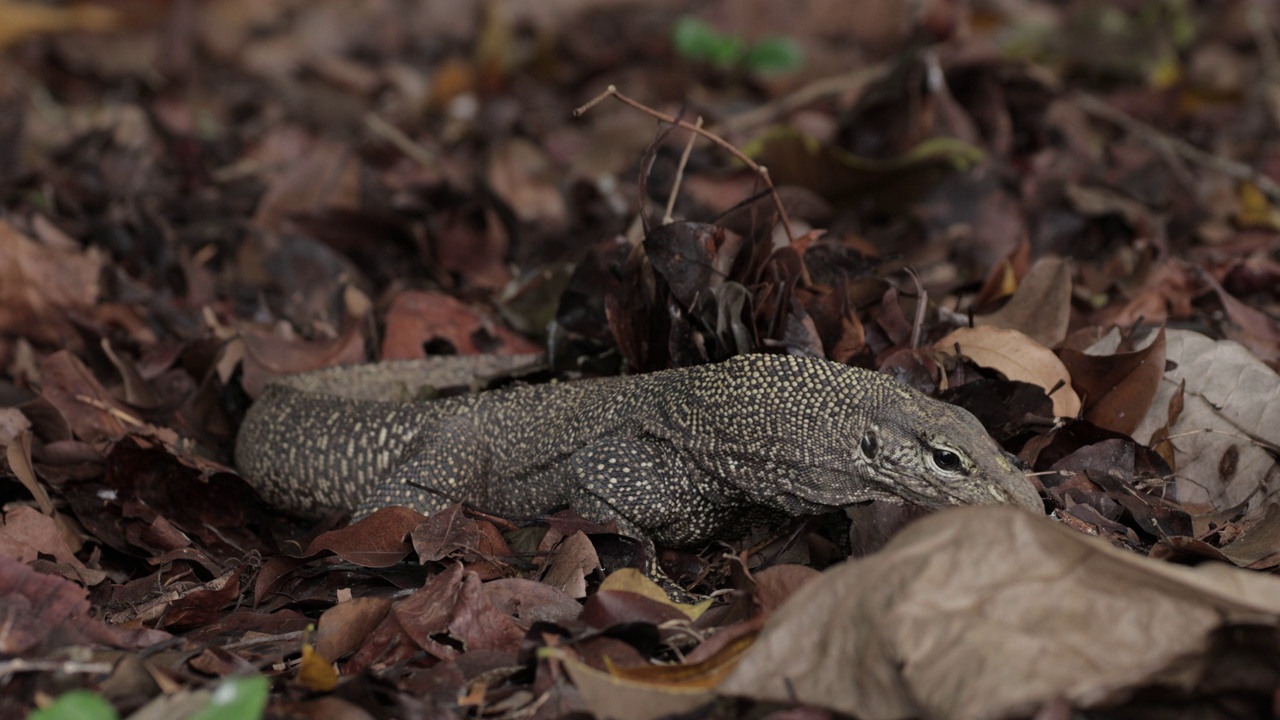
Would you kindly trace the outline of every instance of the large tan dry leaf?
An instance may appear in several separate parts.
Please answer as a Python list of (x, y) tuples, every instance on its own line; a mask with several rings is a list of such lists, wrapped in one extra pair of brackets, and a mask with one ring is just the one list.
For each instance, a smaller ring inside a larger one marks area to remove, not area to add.
[(1072, 285), (1072, 271), (1070, 261), (1062, 258), (1046, 257), (1036, 261), (1028, 271), (1007, 303), (996, 312), (974, 318), (974, 325), (1018, 330), (1046, 347), (1056, 347), (1066, 336), (1069, 322)]
[(1053, 352), (1020, 331), (993, 327), (959, 328), (934, 344), (934, 350), (952, 355), (958, 345), (960, 353), (980, 366), (997, 370), (1010, 379), (1034, 384), (1044, 388), (1053, 402), (1053, 410), (1056, 417), (1077, 417), (1081, 408), (1081, 402), (1071, 385), (1071, 379), (1065, 367)]
[[(1254, 655), (1234, 643), (1261, 642), (1252, 652), (1275, 653), (1276, 635), (1226, 631), (1257, 623), (1270, 626), (1280, 622), (1280, 580), (1215, 563), (1193, 568), (1166, 564), (1121, 551), (1041, 517), (1005, 507), (967, 507), (938, 512), (907, 528), (879, 553), (835, 567), (799, 591), (768, 623), (760, 638), (719, 690), (724, 694), (777, 702), (813, 704), (868, 720), (911, 718), (1000, 718), (1030, 715), (1046, 703), (1060, 698), (1085, 709), (1112, 706), (1129, 699), (1137, 688), (1159, 685), (1163, 692), (1194, 691), (1206, 672), (1242, 681), (1229, 670)], [(1280, 680), (1273, 668), (1261, 682), (1268, 688)]]
[(1169, 400), (1185, 380), (1184, 409), (1169, 430), (1174, 453), (1179, 498), (1182, 502), (1210, 504), (1215, 509), (1230, 508), (1248, 500), (1251, 517), (1275, 502), (1280, 485), (1280, 467), (1273, 456), (1257, 441), (1280, 447), (1280, 377), (1242, 345), (1231, 341), (1216, 341), (1191, 331), (1167, 330), (1166, 335), (1166, 358), (1177, 366), (1165, 373), (1148, 414), (1132, 435), (1140, 441), (1149, 441), (1155, 431), (1167, 424)]

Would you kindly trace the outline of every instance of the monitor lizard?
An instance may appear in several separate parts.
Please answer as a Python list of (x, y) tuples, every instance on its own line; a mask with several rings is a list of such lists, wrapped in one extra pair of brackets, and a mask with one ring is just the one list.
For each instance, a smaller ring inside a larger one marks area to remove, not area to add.
[(429, 514), (459, 499), (496, 514), (527, 515), (567, 506), (595, 522), (615, 520), (621, 533), (663, 546), (682, 547), (745, 533), (752, 522), (815, 514), (873, 499), (905, 501), (931, 507), (968, 504), (1008, 504), (1044, 513), (1036, 489), (969, 412), (929, 397), (880, 373), (813, 358), (750, 353), (715, 364), (629, 376), (515, 387), (436, 400), (421, 400), (421, 389), (468, 383), (473, 375), (500, 372), (530, 361), (530, 356), (463, 356), (334, 368), (279, 378), (269, 383), (242, 423), (235, 448), (236, 465), (271, 505), (305, 518), (350, 511), (359, 516), (386, 505), (405, 505)]

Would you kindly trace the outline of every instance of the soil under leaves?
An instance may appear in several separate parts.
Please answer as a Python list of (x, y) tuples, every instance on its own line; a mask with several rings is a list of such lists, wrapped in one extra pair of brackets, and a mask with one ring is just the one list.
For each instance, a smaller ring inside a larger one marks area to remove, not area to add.
[[(67, 691), (87, 689), (122, 717), (187, 717), (240, 692), (237, 712), (278, 717), (730, 716), (1009, 717), (1088, 715), (1258, 717), (1274, 713), (1280, 676), (1280, 466), (1280, 5), (1252, 0), (818, 2), (573, 0), (530, 2), (104, 2), (70, 6), (0, 1), (0, 471), (0, 715), (72, 718)], [(879, 502), (662, 556), (666, 571), (711, 601), (679, 607), (643, 578), (643, 546), (570, 512), (505, 518), (460, 505), (429, 517), (392, 507), (360, 521), (302, 522), (269, 509), (228, 464), (239, 418), (272, 376), (338, 364), (450, 354), (547, 352), (547, 369), (500, 382), (534, 382), (702, 364), (746, 352), (794, 353), (872, 368), (972, 410), (1042, 487), (1048, 519), (994, 507), (941, 512)], [(659, 112), (704, 126), (768, 169), (778, 194), (728, 151), (612, 98), (572, 114), (610, 86)], [(782, 35), (804, 64), (776, 73), (753, 47)], [(676, 21), (705, 23), (702, 51), (672, 39)]]

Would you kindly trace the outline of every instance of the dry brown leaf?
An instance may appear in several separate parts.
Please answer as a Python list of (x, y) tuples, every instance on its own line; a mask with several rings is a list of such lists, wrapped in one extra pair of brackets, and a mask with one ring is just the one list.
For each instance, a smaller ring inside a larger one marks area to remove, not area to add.
[(805, 585), (821, 575), (818, 571), (806, 565), (792, 564), (780, 564), (767, 567), (753, 574), (756, 585), (753, 601), (758, 611), (762, 613), (771, 613)]
[(0, 307), (0, 332), (22, 336), (39, 343), (58, 344), (79, 343), (79, 337), (69, 317), (77, 313), (87, 313), (97, 299), (103, 256), (95, 250), (80, 252), (40, 244), (29, 239), (6, 221), (0, 220)]
[(393, 605), (389, 619), (394, 618), (406, 634), (422, 649), (440, 658), (451, 658), (462, 652), (477, 650), (516, 651), (525, 633), (511, 618), (494, 607), (482, 589), (482, 583), (475, 574), (464, 570), (460, 564), (454, 564), (428, 581), (424, 588)]
[(1261, 311), (1242, 302), (1228, 293), (1220, 284), (1206, 273), (1203, 276), (1205, 281), (1217, 295), (1230, 322), (1224, 327), (1227, 337), (1247, 347), (1260, 358), (1274, 365), (1280, 361), (1280, 322)]
[(242, 364), (242, 385), (250, 395), (256, 397), (270, 380), (277, 375), (308, 371), (336, 365), (360, 363), (365, 360), (363, 324), (360, 318), (348, 317), (344, 323), (344, 331), (339, 337), (325, 340), (307, 341), (295, 337), (287, 338), (249, 323), (241, 324), (238, 338), (230, 344), (227, 352), (229, 357), (240, 356)]
[(465, 355), (481, 353), (515, 354), (536, 353), (542, 350), (539, 346), (486, 317), (474, 308), (444, 293), (429, 291), (409, 290), (396, 295), (385, 317), (386, 330), (381, 348), (381, 360), (419, 359), (425, 357), (424, 347), (429, 343), (445, 342), (455, 353)]
[(497, 609), (510, 616), (522, 627), (529, 627), (535, 622), (548, 622), (562, 625), (576, 620), (582, 614), (582, 606), (564, 593), (541, 582), (520, 578), (502, 578), (484, 584), (483, 588), (488, 599)]
[(1244, 529), (1233, 541), (1219, 548), (1221, 555), (1238, 566), (1256, 570), (1270, 569), (1280, 564), (1280, 505), (1271, 504), (1267, 507), (1263, 516), (1255, 523)]
[(1157, 392), (1165, 367), (1165, 336), (1162, 328), (1144, 338), (1145, 345), (1139, 349), (1125, 352), (1105, 347), (1107, 339), (1102, 340), (1082, 352), (1062, 347), (1057, 353), (1070, 373), (1075, 387), (1084, 400), (1084, 419), (1104, 428), (1129, 435), (1137, 428), (1148, 411)]
[(551, 228), (563, 228), (566, 222), (568, 213), (563, 194), (558, 187), (558, 170), (554, 168), (543, 151), (531, 142), (518, 138), (505, 138), (491, 152), (487, 172), (489, 182), (494, 191), (506, 202), (521, 221), (542, 224)]
[(1280, 488), (1280, 466), (1265, 445), (1280, 447), (1280, 376), (1243, 346), (1229, 340), (1217, 341), (1190, 331), (1172, 330), (1166, 331), (1166, 358), (1177, 366), (1165, 373), (1149, 412), (1132, 435), (1139, 440), (1148, 440), (1167, 423), (1169, 401), (1185, 381), (1184, 409), (1168, 429), (1174, 453), (1179, 500), (1185, 504), (1209, 504), (1218, 511), (1249, 501), (1251, 516), (1275, 501)]
[(40, 365), (42, 381), (42, 398), (56, 408), (78, 438), (90, 443), (117, 439), (123, 436), (129, 426), (140, 427), (140, 422), (108, 392), (80, 359), (68, 351), (62, 350), (47, 356)]
[(402, 560), (412, 549), (407, 538), (415, 527), (426, 521), (426, 516), (406, 507), (391, 506), (379, 509), (348, 527), (322, 533), (310, 542), (304, 554), (310, 556), (325, 551), (333, 552), (345, 560), (366, 567), (388, 567)]
[(377, 597), (361, 597), (338, 603), (326, 610), (319, 619), (315, 637), (315, 649), (325, 660), (334, 661), (357, 649), (361, 643), (382, 621), (390, 610), (392, 602), (388, 599)]
[(587, 593), (586, 576), (600, 566), (600, 560), (593, 545), (584, 533), (576, 532), (562, 540), (557, 547), (541, 580), (546, 584), (574, 598), (584, 598)]
[(736, 665), (742, 656), (751, 646), (758, 635), (758, 627), (737, 634), (701, 661), (688, 661), (682, 664), (619, 666), (605, 659), (610, 674), (618, 678), (651, 684), (665, 688), (710, 689), (716, 686)]
[(1025, 717), (1058, 698), (1080, 708), (1102, 708), (1124, 703), (1140, 688), (1159, 685), (1171, 691), (1194, 689), (1205, 676), (1232, 678), (1236, 688), (1268, 693), (1280, 678), (1274, 669), (1250, 677), (1242, 668), (1256, 653), (1277, 651), (1275, 636), (1230, 632), (1234, 628), (1280, 622), (1280, 580), (1212, 562), (1195, 568), (1171, 565), (1125, 552), (1048, 520), (1009, 507), (954, 508), (931, 515), (905, 530), (879, 553), (837, 566), (801, 590), (770, 620), (758, 641), (719, 690), (724, 694), (776, 702), (812, 704), (869, 720)]
[(1066, 336), (1071, 309), (1072, 273), (1070, 261), (1062, 258), (1046, 257), (1036, 261), (1018, 285), (1017, 289), (1007, 303), (996, 312), (974, 317), (974, 325), (1018, 330), (1045, 347), (1057, 347)]
[(51, 516), (54, 512), (53, 503), (44, 487), (37, 478), (31, 456), (32, 442), (32, 433), (24, 429), (17, 438), (7, 444), (6, 455), (10, 470), (33, 496), (43, 513)]
[(961, 354), (980, 366), (998, 370), (1009, 379), (1035, 384), (1045, 389), (1054, 404), (1054, 415), (1060, 417), (1077, 417), (1081, 408), (1080, 399), (1071, 386), (1071, 378), (1065, 366), (1050, 350), (1019, 331), (992, 327), (959, 328), (935, 343), (934, 348), (941, 353), (953, 354), (958, 345)]
[(317, 214), (324, 210), (339, 209), (357, 210), (360, 206), (360, 164), (347, 144), (328, 140), (317, 140), (304, 151), (289, 159), (291, 163), (285, 171), (273, 178), (256, 209), (253, 220), (256, 226), (280, 232), (289, 230), (288, 219), (293, 215)]

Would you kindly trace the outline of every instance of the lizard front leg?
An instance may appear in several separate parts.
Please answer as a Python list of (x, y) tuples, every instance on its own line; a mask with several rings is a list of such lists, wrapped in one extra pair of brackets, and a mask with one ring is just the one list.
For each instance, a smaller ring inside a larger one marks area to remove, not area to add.
[(571, 507), (585, 518), (598, 522), (615, 521), (620, 532), (643, 542), (649, 558), (644, 570), (676, 600), (689, 600), (690, 596), (662, 573), (657, 563), (655, 541), (670, 546), (686, 546), (713, 538), (725, 520), (703, 489), (710, 480), (677, 449), (661, 439), (650, 436), (625, 436), (601, 439), (575, 452), (565, 469)]
[(428, 515), (461, 501), (482, 505), (488, 500), (489, 448), (474, 426), (462, 416), (444, 421), (436, 428), (413, 439), (384, 477), (364, 499), (353, 517), (358, 519), (386, 506), (406, 506)]
[(602, 438), (574, 452), (565, 469), (572, 507), (586, 518), (602, 522), (612, 519), (641, 536), (667, 546), (689, 546), (714, 538), (726, 519), (716, 498), (708, 493), (713, 481), (679, 450), (660, 438), (644, 435)]

